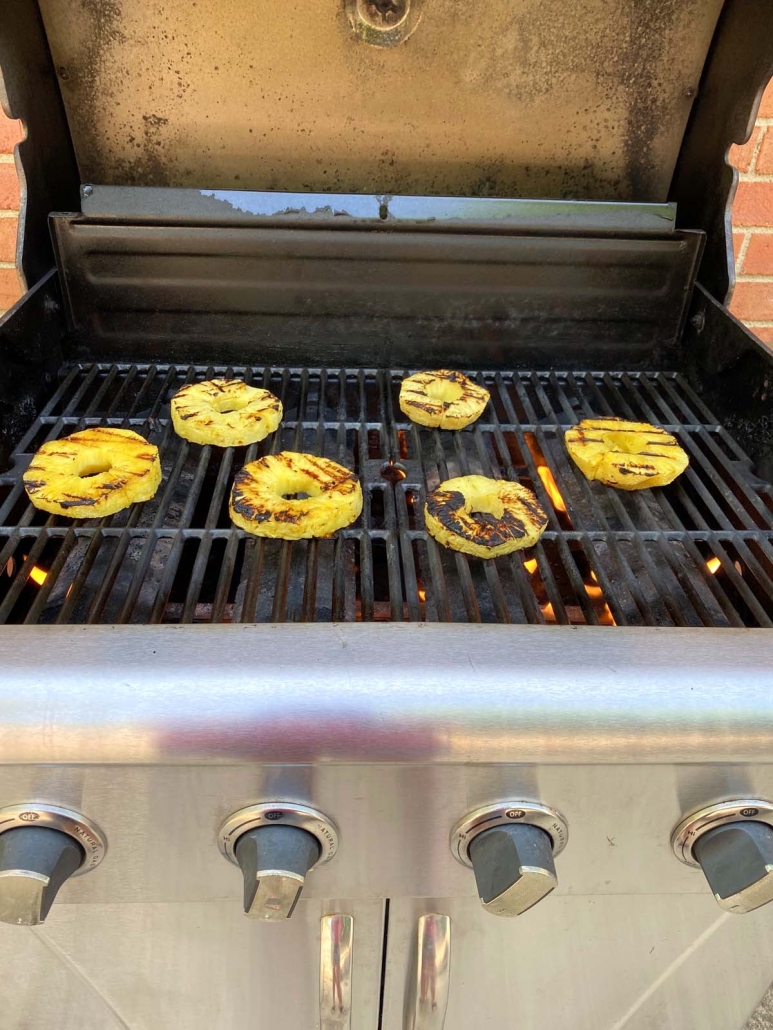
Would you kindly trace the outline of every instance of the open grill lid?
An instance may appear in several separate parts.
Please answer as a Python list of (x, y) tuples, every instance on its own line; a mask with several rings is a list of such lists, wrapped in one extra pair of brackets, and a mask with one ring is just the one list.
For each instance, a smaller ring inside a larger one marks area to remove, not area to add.
[[(108, 0), (18, 0), (0, 13), (0, 63), (4, 67), (9, 112), (28, 121), (29, 138), (20, 149), (34, 209), (26, 213), (32, 251), (45, 245), (40, 213), (78, 208), (77, 183), (224, 189), (655, 202), (677, 200), (687, 216), (680, 224), (709, 231), (708, 287), (721, 297), (728, 287), (724, 214), (734, 178), (724, 159), (729, 144), (745, 139), (757, 94), (773, 69), (768, 42), (773, 32), (773, 10), (767, 0), (519, 0), (288, 0), (272, 4), (265, 0)], [(24, 254), (28, 280), (39, 278), (36, 259)]]
[[(83, 4), (80, 0), (40, 0), (40, 7), (67, 114), (82, 183), (355, 193), (664, 201), (723, 0), (588, 0), (580, 5), (562, 0), (395, 0), (344, 4), (323, 0), (214, 0)], [(360, 30), (384, 18), (385, 31), (372, 30), (369, 43)]]

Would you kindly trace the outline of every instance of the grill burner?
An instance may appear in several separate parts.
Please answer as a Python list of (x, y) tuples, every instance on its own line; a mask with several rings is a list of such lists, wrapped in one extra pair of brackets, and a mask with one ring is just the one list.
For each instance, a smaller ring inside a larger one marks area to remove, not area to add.
[[(459, 434), (425, 429), (404, 420), (397, 402), (403, 372), (112, 365), (73, 366), (15, 452), (10, 469), (0, 474), (0, 623), (111, 623), (387, 620), (681, 626), (773, 626), (773, 490), (753, 476), (748, 459), (679, 375), (671, 373), (483, 373), (473, 377), (491, 391), (491, 402), (478, 423)], [(74, 523), (33, 509), (22, 490), (21, 475), (41, 443), (93, 425), (131, 427), (159, 446), (165, 476), (155, 500), (108, 518)], [(293, 543), (253, 538), (232, 527), (226, 508), (233, 474), (248, 460), (284, 449), (308, 450), (356, 469), (366, 498), (361, 519), (334, 539)], [(423, 528), (424, 493), (446, 478), (473, 473), (517, 479), (536, 492), (551, 521), (536, 548), (486, 563), (439, 548)], [(587, 482), (565, 453), (561, 430), (585, 416), (613, 415), (660, 424), (677, 436), (690, 457), (690, 468), (671, 487), (627, 494)], [(169, 398), (185, 383), (216, 376), (240, 376), (281, 396), (286, 416), (278, 433), (256, 446), (225, 450), (189, 444), (174, 435), (169, 416)]]

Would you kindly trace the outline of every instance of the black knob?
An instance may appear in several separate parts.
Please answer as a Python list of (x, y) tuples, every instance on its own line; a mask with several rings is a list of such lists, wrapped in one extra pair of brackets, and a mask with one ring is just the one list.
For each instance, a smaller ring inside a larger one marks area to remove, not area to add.
[(728, 911), (739, 914), (750, 912), (773, 900), (773, 828), (764, 823), (750, 821), (729, 823), (706, 832), (700, 836), (693, 846), (693, 856), (699, 862), (718, 904)]
[(307, 874), (320, 858), (321, 850), (319, 842), (310, 832), (293, 826), (264, 826), (248, 831), (238, 838), (234, 848), (234, 854), (244, 876), (244, 911), (249, 916), (265, 920), (283, 920), (290, 917), (301, 894)]
[(552, 840), (546, 832), (531, 824), (496, 826), (475, 836), (469, 845), (469, 857), (472, 863), (480, 899), (487, 911), (500, 916), (517, 916), (528, 910), (556, 887), (557, 879), (554, 865)]
[(44, 921), (62, 884), (80, 867), (84, 859), (84, 851), (72, 836), (55, 829), (40, 827), (19, 827), (0, 833), (0, 921), (17, 925), (35, 925)]

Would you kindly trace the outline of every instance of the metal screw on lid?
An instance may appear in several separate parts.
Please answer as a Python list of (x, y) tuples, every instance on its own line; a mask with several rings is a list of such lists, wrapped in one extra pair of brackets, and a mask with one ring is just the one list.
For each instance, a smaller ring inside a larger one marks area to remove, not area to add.
[(388, 27), (393, 27), (407, 16), (410, 5), (409, 0), (373, 0), (362, 5), (363, 15), (375, 28)]
[(421, 14), (421, 0), (345, 0), (348, 17), (355, 32), (363, 41), (373, 46), (392, 47), (402, 42), (410, 36), (418, 24)]

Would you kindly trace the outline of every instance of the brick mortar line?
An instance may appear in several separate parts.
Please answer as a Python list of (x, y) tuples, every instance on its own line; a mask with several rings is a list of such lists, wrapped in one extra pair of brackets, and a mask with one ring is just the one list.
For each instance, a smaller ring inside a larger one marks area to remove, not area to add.
[(749, 171), (745, 173), (739, 173), (739, 181), (742, 183), (773, 183), (773, 173), (758, 173)]
[(19, 214), (19, 210), (5, 209), (0, 209), (0, 218), (18, 218)]
[(14, 164), (14, 155), (7, 153), (0, 153), (0, 163), (5, 163)]
[(761, 126), (757, 122), (757, 126), (761, 129), (750, 160), (748, 170), (744, 173), (739, 173), (739, 178), (743, 181), (749, 181), (746, 176), (756, 175), (756, 163), (766, 135), (766, 128)]
[(741, 274), (737, 276), (736, 281), (737, 283), (744, 282), (760, 282), (769, 284), (773, 284), (773, 274), (759, 273), (750, 273), (748, 274)]
[(741, 275), (741, 271), (745, 262), (746, 254), (750, 244), (752, 235), (751, 231), (745, 229), (744, 234), (744, 238), (742, 243), (735, 264), (736, 282)]
[(749, 321), (744, 323), (747, 327), (752, 328), (773, 328), (773, 321)]
[(0, 269), (16, 269), (16, 265), (15, 262), (0, 261)]
[(773, 226), (733, 225), (733, 231), (738, 232), (749, 233), (759, 235), (773, 235)]

